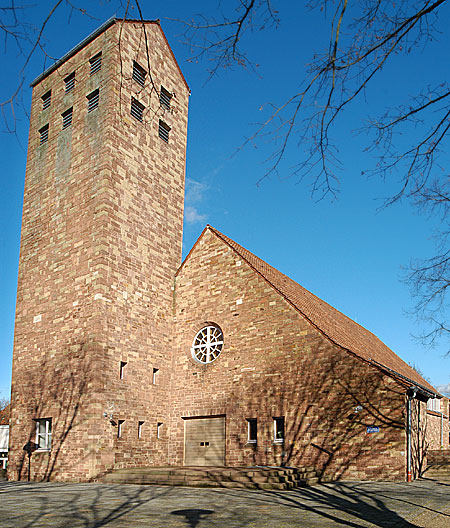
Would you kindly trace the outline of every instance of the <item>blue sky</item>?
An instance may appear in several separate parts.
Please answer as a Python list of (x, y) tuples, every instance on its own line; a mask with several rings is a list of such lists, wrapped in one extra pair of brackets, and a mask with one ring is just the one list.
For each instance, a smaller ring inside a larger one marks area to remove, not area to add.
[[(183, 29), (172, 18), (189, 19), (195, 14), (215, 7), (215, 2), (142, 1), (144, 18), (159, 19), (191, 89), (186, 179), (187, 177), (183, 254), (188, 252), (207, 222), (212, 225), (374, 333), (405, 360), (417, 366), (435, 386), (450, 383), (450, 358), (445, 358), (446, 343), (429, 350), (417, 343), (411, 335), (421, 332), (417, 322), (407, 314), (413, 304), (408, 286), (402, 282), (402, 266), (407, 266), (411, 259), (433, 255), (433, 230), (439, 227), (438, 219), (428, 218), (404, 202), (379, 210), (383, 198), (398, 190), (398, 181), (368, 178), (360, 173), (374, 164), (373, 153), (363, 152), (367, 139), (354, 133), (368, 112), (379, 113), (388, 103), (400, 101), (411, 92), (411, 84), (440, 81), (449, 67), (449, 40), (442, 34), (430, 49), (411, 59), (399, 57), (358, 103), (337, 122), (339, 156), (343, 167), (340, 173), (340, 192), (337, 199), (313, 200), (308, 185), (289, 175), (298, 158), (300, 149), (290, 148), (279, 174), (256, 184), (265, 171), (264, 161), (274, 150), (269, 140), (238, 149), (268, 112), (267, 103), (281, 103), (297, 89), (313, 53), (324, 47), (328, 27), (322, 12), (308, 13), (296, 2), (278, 2), (281, 22), (279, 27), (253, 33), (245, 42), (251, 58), (259, 64), (256, 73), (241, 69), (225, 70), (208, 82), (207, 62), (188, 62), (190, 51), (179, 35)], [(17, 135), (1, 133), (0, 151), (3, 164), (0, 212), (0, 285), (0, 397), (9, 394), (23, 190), (25, 172), (28, 125), (25, 111), (29, 110), (31, 94), (28, 84), (52, 62), (37, 53), (26, 69), (26, 82), (22, 91), (23, 108), (17, 108)], [(92, 2), (83, 2), (95, 19), (74, 11), (69, 22), (67, 7), (61, 6), (50, 21), (45, 33), (47, 54), (55, 58), (60, 57), (113, 14), (121, 15), (116, 2)], [(1, 47), (3, 72), (0, 95), (3, 102), (16, 87), (22, 60), (10, 41), (6, 50)], [(28, 22), (39, 26), (54, 2), (43, 1), (27, 11)]]

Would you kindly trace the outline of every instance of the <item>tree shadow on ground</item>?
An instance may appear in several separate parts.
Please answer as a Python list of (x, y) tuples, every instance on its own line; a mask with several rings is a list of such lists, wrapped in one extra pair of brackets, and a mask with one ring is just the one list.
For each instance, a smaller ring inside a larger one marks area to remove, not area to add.
[[(330, 484), (284, 492), (272, 491), (256, 491), (224, 489), (209, 490), (190, 488), (119, 485), (36, 483), (0, 483), (0, 494), (11, 493), (9, 501), (26, 503), (28, 507), (11, 516), (5, 500), (4, 519), (11, 524), (3, 524), (7, 528), (30, 528), (54, 522), (56, 526), (66, 526), (85, 528), (96, 528), (122, 526), (147, 526), (151, 528), (170, 526), (174, 521), (191, 528), (200, 528), (224, 526), (228, 528), (272, 525), (301, 526), (342, 526), (356, 528), (368, 525), (380, 528), (398, 526), (404, 528), (419, 528), (415, 523), (405, 520), (405, 516), (397, 512), (395, 506), (401, 503), (402, 512), (410, 505), (409, 512), (415, 516), (424, 511), (446, 514), (429, 506), (428, 494), (443, 494), (441, 503), (445, 505), (446, 489), (437, 490), (437, 485), (421, 486), (417, 491), (406, 485), (396, 487), (391, 496), (392, 484), (388, 491), (377, 485), (364, 483), (344, 483)], [(422, 497), (415, 504), (414, 497)], [(188, 504), (188, 508), (179, 507)]]

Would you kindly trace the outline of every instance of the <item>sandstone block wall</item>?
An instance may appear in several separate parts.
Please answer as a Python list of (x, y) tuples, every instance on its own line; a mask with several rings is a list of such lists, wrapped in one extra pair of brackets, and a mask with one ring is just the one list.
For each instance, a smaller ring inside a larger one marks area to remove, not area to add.
[[(176, 319), (177, 345), (175, 349), (172, 416), (171, 420), (174, 463), (183, 464), (184, 426), (183, 417), (218, 415), (226, 415), (226, 465), (283, 464), (302, 467), (311, 466), (321, 469), (325, 477), (405, 480), (405, 388), (333, 344), (308, 322), (225, 244), (208, 230), (197, 244), (176, 278)], [(208, 365), (201, 365), (191, 357), (190, 348), (196, 332), (208, 322), (213, 322), (222, 328), (225, 343), (223, 351), (217, 360)], [(273, 443), (273, 417), (285, 416), (286, 436), (283, 446)], [(258, 418), (258, 441), (256, 446), (247, 443), (247, 418)], [(368, 426), (379, 426), (379, 433), (367, 433)]]

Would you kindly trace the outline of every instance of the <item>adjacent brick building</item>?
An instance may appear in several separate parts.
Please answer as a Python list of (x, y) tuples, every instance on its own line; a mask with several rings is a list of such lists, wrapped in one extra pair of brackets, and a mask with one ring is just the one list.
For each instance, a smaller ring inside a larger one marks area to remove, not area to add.
[[(187, 121), (189, 90), (158, 22), (110, 20), (33, 82), (33, 90), (21, 246), (12, 385), (9, 479), (22, 479), (28, 474), (28, 460), (22, 446), (31, 441), (36, 444), (30, 472), (35, 479), (90, 480), (113, 468), (152, 465), (313, 465), (328, 478), (406, 478), (408, 458), (412, 476), (418, 475), (430, 441), (448, 448), (448, 404), (442, 414), (426, 412), (426, 401), (441, 395), (376, 337), (208, 225), (181, 267), (181, 253)], [(434, 419), (446, 424), (438, 431)]]

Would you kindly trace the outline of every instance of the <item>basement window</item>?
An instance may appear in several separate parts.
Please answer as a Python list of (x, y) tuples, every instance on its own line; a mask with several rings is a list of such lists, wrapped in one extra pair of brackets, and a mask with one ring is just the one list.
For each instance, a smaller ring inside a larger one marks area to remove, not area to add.
[(100, 71), (102, 63), (102, 52), (100, 52), (89, 60), (90, 64), (90, 74), (91, 76)]
[(139, 421), (138, 424), (138, 438), (142, 438), (142, 432), (144, 421)]
[(136, 119), (141, 122), (143, 121), (143, 115), (145, 108), (145, 106), (143, 105), (134, 98), (132, 96), (131, 101), (131, 115)]
[(248, 429), (248, 434), (247, 443), (252, 444), (256, 444), (257, 442), (257, 419), (255, 418), (250, 418), (252, 419), (247, 419)]
[(165, 141), (167, 144), (169, 140), (169, 136), (170, 128), (167, 124), (160, 120), (159, 121), (159, 137)]
[(99, 107), (99, 89), (97, 89), (88, 95), (87, 94), (88, 108), (88, 113), (89, 113)]
[(160, 97), (160, 103), (161, 107), (165, 108), (168, 110), (170, 110), (172, 95), (171, 93), (166, 90), (163, 86), (161, 86)]
[(71, 107), (71, 108), (67, 110), (62, 114), (61, 113), (62, 121), (62, 128), (63, 130), (71, 126), (72, 122), (73, 111), (73, 107)]
[(162, 429), (164, 424), (162, 422), (158, 422), (157, 425), (157, 438), (160, 439), (162, 438)]
[(123, 435), (123, 425), (125, 421), (126, 420), (118, 420), (118, 427), (117, 438), (121, 438)]
[(153, 368), (152, 384), (156, 385), (158, 383), (159, 373), (159, 369), (155, 368)]
[(65, 93), (69, 93), (74, 87), (75, 83), (75, 72), (72, 72), (71, 74), (67, 76), (64, 80), (65, 86)]
[(40, 130), (39, 128), (40, 140), (40, 146), (48, 141), (49, 125), (50, 124), (45, 124)]
[(283, 417), (274, 417), (274, 440), (273, 438), (274, 443), (282, 443), (284, 442), (285, 434), (285, 418)]
[(45, 110), (50, 107), (51, 103), (51, 90), (48, 91), (48, 92), (44, 94), (41, 98), (42, 102), (42, 110)]
[(133, 61), (133, 69), (132, 78), (139, 84), (143, 87), (144, 87), (146, 77), (147, 73), (136, 61)]
[(52, 418), (46, 418), (44, 419), (36, 419), (36, 442), (39, 450), (48, 451), (51, 449), (52, 427)]

